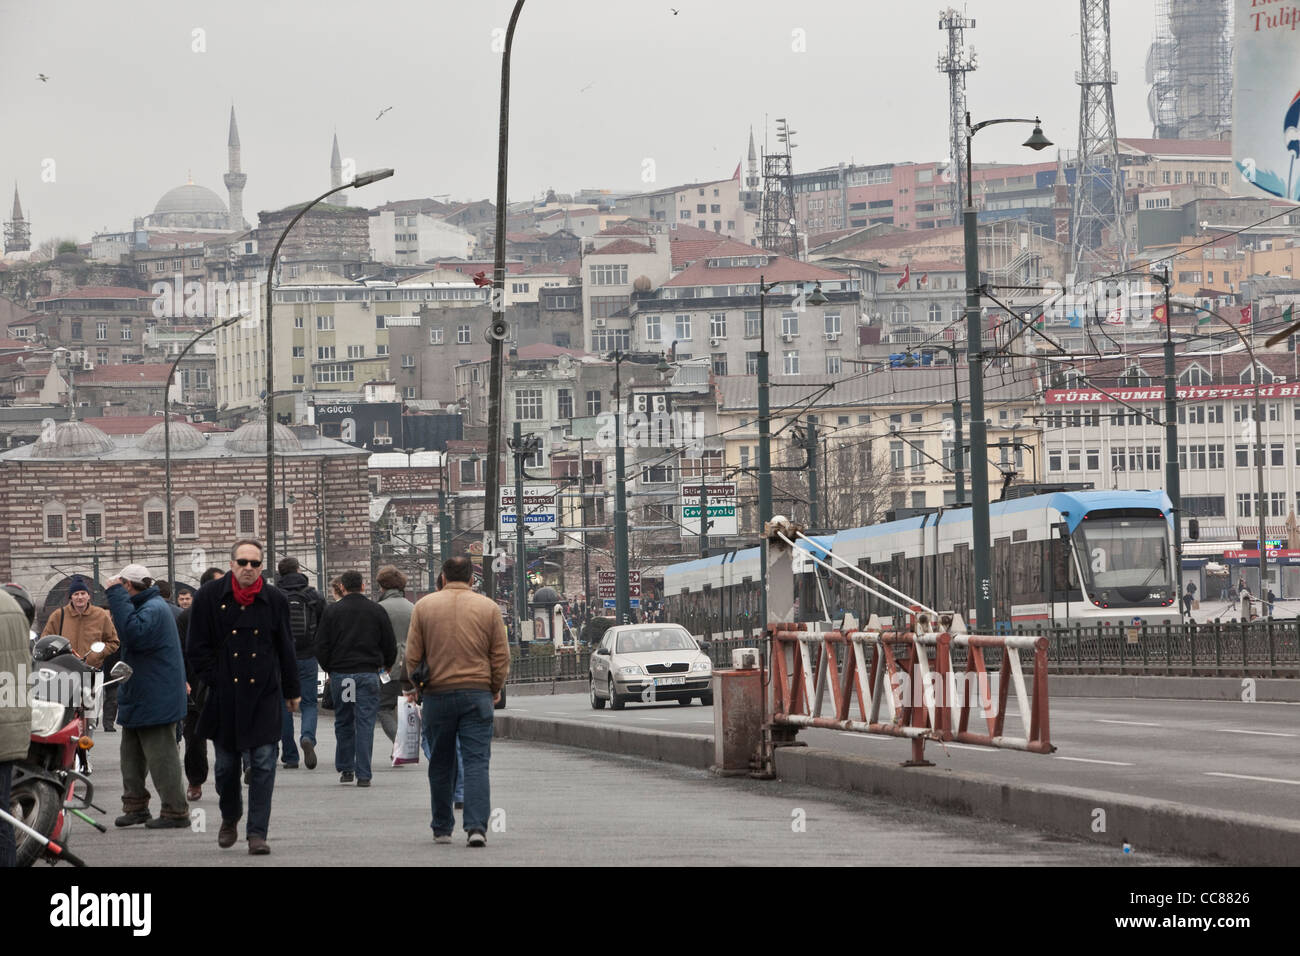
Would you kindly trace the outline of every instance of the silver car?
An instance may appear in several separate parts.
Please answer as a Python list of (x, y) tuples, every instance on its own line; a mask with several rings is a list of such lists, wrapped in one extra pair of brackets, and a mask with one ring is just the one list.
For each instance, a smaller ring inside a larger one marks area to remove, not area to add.
[(642, 624), (611, 627), (606, 631), (600, 645), (591, 655), (589, 667), (589, 692), (592, 709), (603, 709), (607, 700), (613, 710), (621, 710), (627, 702), (653, 703), (672, 699), (686, 706), (696, 697), (706, 706), (713, 703), (711, 662), (691, 635), (682, 626), (671, 624)]

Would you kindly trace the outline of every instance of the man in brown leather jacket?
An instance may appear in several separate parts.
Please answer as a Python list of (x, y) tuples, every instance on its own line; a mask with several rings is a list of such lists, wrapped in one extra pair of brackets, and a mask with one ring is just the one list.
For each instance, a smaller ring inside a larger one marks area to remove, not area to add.
[[(47, 621), (40, 636), (61, 635), (67, 639), (76, 653), (85, 659), (87, 664), (93, 667), (102, 667), (104, 660), (118, 650), (119, 639), (110, 614), (107, 610), (92, 605), (89, 585), (81, 575), (73, 575), (69, 585), (69, 602), (55, 611)], [(91, 645), (100, 640), (105, 644), (105, 649), (98, 653), (90, 652)]]
[[(432, 745), (429, 771), (434, 839), (438, 843), (449, 843), (454, 826), (453, 786), (456, 775), (456, 744), (459, 737), (464, 764), (464, 824), (470, 847), (484, 847), (490, 809), (489, 764), (495, 700), (499, 698), (508, 674), (510, 657), (504, 621), (495, 602), (470, 590), (472, 567), (467, 557), (453, 557), (443, 563), (444, 588), (423, 598), (415, 605), (406, 644), (406, 673), (413, 676), (425, 665), (428, 677), (422, 681), (424, 733)], [(414, 684), (407, 695), (414, 700)]]

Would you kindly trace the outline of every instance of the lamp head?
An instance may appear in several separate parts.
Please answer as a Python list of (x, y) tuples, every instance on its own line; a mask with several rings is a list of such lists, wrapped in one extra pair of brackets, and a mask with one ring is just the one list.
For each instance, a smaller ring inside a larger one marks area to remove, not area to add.
[(353, 179), (352, 188), (359, 188), (390, 177), (394, 175), (394, 170), (390, 168), (384, 169), (374, 170), (359, 174)]
[(827, 296), (822, 292), (820, 280), (815, 285), (813, 293), (807, 299), (808, 304), (819, 306), (826, 304), (829, 300)]
[(1043, 133), (1041, 126), (1041, 121), (1036, 117), (1035, 122), (1035, 126), (1030, 136), (1023, 145), (1036, 151), (1039, 151), (1048, 146), (1054, 145)]

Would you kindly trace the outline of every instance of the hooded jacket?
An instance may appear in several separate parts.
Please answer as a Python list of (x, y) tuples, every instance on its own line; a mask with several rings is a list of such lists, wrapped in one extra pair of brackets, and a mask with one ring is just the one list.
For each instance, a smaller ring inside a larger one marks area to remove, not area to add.
[(120, 659), (134, 669), (131, 678), (119, 685), (117, 723), (126, 728), (141, 728), (175, 723), (184, 719), (186, 711), (185, 671), (174, 617), (155, 586), (134, 595), (129, 595), (124, 585), (111, 586), (106, 592), (120, 641)]

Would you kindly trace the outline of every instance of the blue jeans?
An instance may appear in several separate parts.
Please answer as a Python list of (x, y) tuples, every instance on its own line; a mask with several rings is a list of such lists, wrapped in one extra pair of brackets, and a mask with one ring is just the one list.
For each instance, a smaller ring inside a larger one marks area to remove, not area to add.
[[(355, 772), (358, 779), (370, 780), (372, 776), (371, 760), (375, 725), (379, 706), (380, 682), (377, 672), (363, 673), (330, 673), (330, 679), (335, 709), (335, 734), (336, 738), (335, 769), (341, 772)], [(354, 698), (345, 701), (345, 695)]]
[(431, 826), (435, 835), (450, 835), (454, 829), (453, 798), (454, 756), (458, 738), (461, 745), (464, 762), (464, 799), (463, 826), (468, 833), (477, 830), (486, 833), (490, 814), (489, 764), (494, 712), (493, 694), (485, 690), (457, 690), (443, 693), (425, 694), (424, 701), (423, 727), (432, 747), (428, 773), (430, 785), (432, 817)]
[(316, 694), (318, 665), (314, 657), (299, 659), (297, 663), (298, 678), (301, 686), (300, 710), (301, 714), (301, 734), (295, 739), (293, 716), (286, 705), (283, 713), (281, 751), (281, 758), (285, 764), (295, 764), (299, 762), (297, 739), (307, 739), (315, 746), (318, 711), (318, 703)]
[[(459, 736), (456, 738), (457, 775), (454, 790), (454, 802), (463, 804), (464, 798), (464, 760)], [(429, 739), (426, 733), (422, 732), (421, 743), (426, 760), (432, 760), (432, 751)]]
[[(258, 837), (265, 839), (268, 831), (276, 769), (276, 744), (266, 744), (242, 753), (242, 757), (248, 760), (252, 773), (249, 789), (249, 815), (246, 831), (247, 838)], [(215, 760), (215, 783), (219, 798), (219, 807), (223, 821), (237, 822), (243, 815), (241, 768), (241, 752), (226, 750), (214, 740)]]

